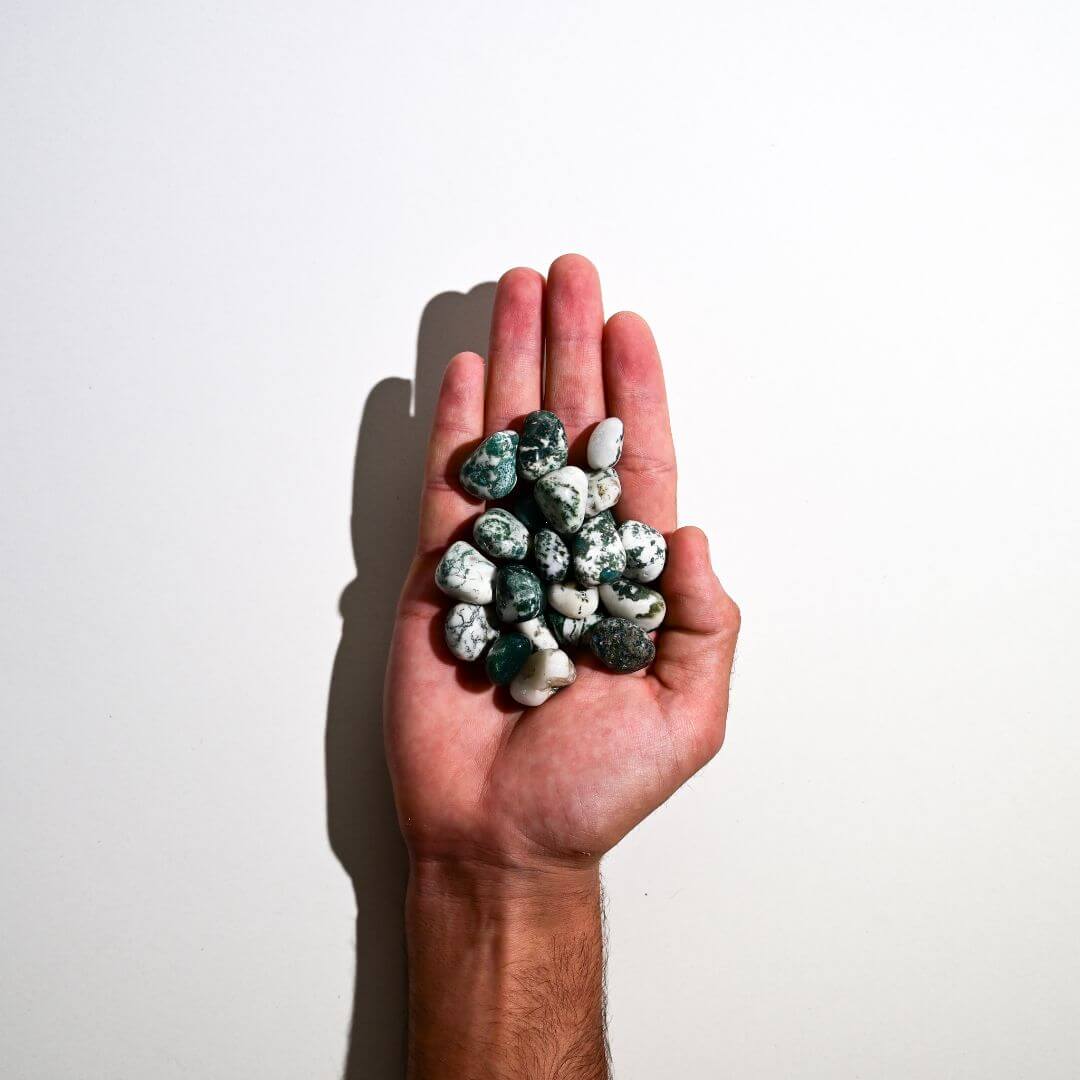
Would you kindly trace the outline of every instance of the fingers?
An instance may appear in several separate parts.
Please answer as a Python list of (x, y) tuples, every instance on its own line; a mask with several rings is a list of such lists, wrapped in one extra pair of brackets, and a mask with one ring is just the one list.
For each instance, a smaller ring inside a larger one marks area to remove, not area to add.
[(641, 317), (629, 312), (619, 312), (608, 321), (603, 334), (603, 375), (608, 412), (622, 420), (624, 425), (624, 452), (618, 468), (623, 490), (618, 509), (619, 518), (641, 520), (666, 533), (676, 526), (676, 467), (662, 367), (653, 336), (647, 324)]
[(545, 375), (544, 407), (556, 413), (565, 425), (571, 448), (571, 460), (578, 460), (588, 428), (605, 416), (604, 393), (601, 358), (602, 352), (603, 314), (599, 278), (593, 265), (581, 255), (563, 255), (550, 267), (546, 297), (546, 337), (547, 359)]
[(423, 555), (445, 547), (463, 523), (476, 513), (477, 507), (457, 481), (457, 471), (465, 455), (483, 434), (484, 390), (484, 362), (478, 354), (466, 352), (458, 354), (451, 360), (445, 371), (436, 406), (428, 448), (420, 513), (418, 552)]
[(517, 267), (503, 275), (497, 286), (492, 316), (485, 404), (484, 432), (489, 433), (518, 425), (524, 414), (540, 408), (543, 348), (543, 313), (544, 279), (537, 271)]

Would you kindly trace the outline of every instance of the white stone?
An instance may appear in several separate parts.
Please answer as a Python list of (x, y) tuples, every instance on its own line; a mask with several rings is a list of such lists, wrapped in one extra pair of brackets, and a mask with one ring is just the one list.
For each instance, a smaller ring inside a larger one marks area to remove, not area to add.
[(487, 645), (499, 636), (499, 632), (491, 623), (488, 611), (483, 606), (467, 603), (457, 603), (447, 613), (444, 625), (445, 640), (450, 651), (456, 658), (469, 662), (479, 659)]
[(597, 470), (610, 468), (616, 465), (621, 457), (623, 445), (624, 427), (622, 421), (616, 417), (609, 417), (599, 423), (590, 436), (587, 446), (587, 459), (590, 469)]
[(464, 541), (457, 541), (445, 552), (436, 569), (435, 581), (438, 588), (453, 599), (468, 603), (483, 605), (492, 602), (496, 568), (494, 564), (468, 543)]
[(510, 694), (515, 701), (526, 707), (535, 707), (542, 704), (561, 688), (573, 683), (576, 678), (576, 669), (568, 654), (561, 650), (543, 649), (532, 654), (510, 684)]
[(621, 482), (617, 472), (614, 468), (606, 468), (589, 474), (586, 503), (586, 517), (592, 517), (616, 505), (621, 497)]
[(666, 603), (660, 593), (643, 585), (624, 579), (620, 579), (609, 584), (600, 584), (599, 589), (600, 600), (609, 614), (631, 620), (644, 630), (648, 631), (653, 630), (660, 626), (666, 614)]
[(626, 520), (618, 526), (618, 535), (627, 556), (623, 576), (636, 582), (645, 583), (655, 580), (665, 567), (667, 548), (665, 539), (661, 533), (651, 526), (637, 520)]
[(552, 649), (558, 649), (558, 641), (542, 617), (539, 617), (516, 624), (514, 629), (528, 639), (536, 650)]
[(572, 619), (581, 619), (595, 612), (599, 604), (599, 594), (596, 586), (580, 587), (572, 582), (551, 584), (547, 589), (548, 605), (560, 614)]
[(584, 523), (588, 488), (588, 478), (585, 472), (576, 466), (567, 466), (544, 475), (536, 484), (532, 495), (547, 520), (556, 531), (565, 534), (576, 533)]

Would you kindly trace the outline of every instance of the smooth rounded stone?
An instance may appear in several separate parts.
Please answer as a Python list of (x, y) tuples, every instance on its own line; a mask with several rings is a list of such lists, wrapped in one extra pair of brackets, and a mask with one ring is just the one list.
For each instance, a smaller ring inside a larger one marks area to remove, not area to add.
[(529, 533), (525, 525), (507, 510), (500, 508), (491, 508), (478, 517), (473, 527), (473, 535), (476, 546), (490, 558), (513, 560), (522, 560), (527, 556), (529, 545)]
[(666, 603), (660, 593), (648, 587), (622, 578), (610, 583), (600, 584), (599, 595), (605, 609), (611, 615), (624, 618), (632, 621), (646, 631), (655, 630), (664, 620), (666, 613)]
[(568, 458), (568, 446), (565, 428), (556, 414), (545, 410), (530, 412), (525, 418), (517, 452), (517, 467), (521, 478), (530, 481), (536, 481), (546, 474), (565, 466)]
[(496, 566), (466, 541), (456, 541), (444, 554), (435, 571), (435, 583), (440, 590), (454, 599), (473, 604), (487, 604), (492, 601)]
[(616, 617), (608, 617), (600, 620), (591, 630), (588, 639), (589, 648), (605, 666), (618, 673), (630, 673), (645, 667), (655, 658), (655, 645), (642, 628), (629, 620)]
[(541, 705), (560, 689), (573, 683), (576, 678), (576, 669), (568, 654), (561, 650), (545, 649), (532, 653), (510, 684), (510, 693), (514, 700), (525, 707), (535, 707)]
[(506, 633), (499, 636), (489, 651), (485, 662), (486, 670), (490, 681), (497, 685), (505, 685), (511, 682), (521, 669), (533, 651), (533, 647), (528, 638), (519, 633)]
[(614, 468), (608, 468), (588, 474), (588, 482), (586, 506), (586, 517), (591, 518), (616, 505), (621, 497), (621, 482), (618, 474)]
[(575, 582), (553, 584), (548, 587), (547, 600), (549, 607), (559, 614), (574, 619), (581, 619), (596, 612), (599, 604), (599, 594), (596, 587), (579, 587)]
[(524, 524), (530, 533), (534, 534), (548, 527), (548, 522), (540, 508), (531, 494), (523, 494), (513, 504), (512, 511), (515, 517)]
[(515, 631), (527, 637), (535, 649), (554, 649), (558, 648), (559, 643), (543, 616), (538, 616), (532, 619), (524, 621), (515, 625)]
[(479, 659), (487, 645), (499, 636), (499, 632), (491, 623), (489, 615), (485, 607), (479, 605), (459, 602), (448, 611), (444, 625), (445, 640), (450, 651), (456, 658), (469, 662)]
[(600, 470), (614, 467), (621, 458), (623, 445), (624, 429), (622, 421), (616, 417), (609, 417), (599, 423), (591, 434), (587, 446), (587, 461), (591, 469)]
[(654, 581), (665, 567), (667, 549), (666, 540), (660, 532), (653, 527), (640, 521), (628, 520), (618, 526), (619, 537), (626, 553), (626, 564), (623, 574), (624, 578), (643, 583)]
[(539, 580), (531, 570), (516, 564), (512, 564), (498, 568), (495, 580), (495, 598), (497, 614), (504, 623), (518, 623), (532, 619), (539, 615), (543, 606), (543, 588)]
[(562, 538), (550, 528), (543, 528), (533, 536), (533, 555), (537, 573), (542, 582), (548, 585), (563, 581), (568, 573), (570, 564), (570, 552)]
[(517, 481), (516, 458), (518, 435), (515, 431), (505, 430), (496, 432), (486, 437), (467, 459), (461, 467), (459, 476), (462, 484), (469, 493), (481, 499), (498, 499), (507, 496), (513, 489)]
[(549, 611), (547, 617), (549, 625), (554, 636), (560, 645), (567, 647), (576, 645), (584, 641), (590, 629), (600, 621), (603, 617), (598, 611), (579, 619), (568, 617), (555, 612)]
[(574, 538), (572, 563), (576, 580), (581, 585), (597, 585), (616, 580), (621, 577), (626, 561), (626, 553), (619, 539), (613, 517), (608, 513), (601, 513), (595, 517), (588, 519)]
[(588, 478), (584, 471), (574, 466), (566, 466), (545, 475), (535, 485), (534, 496), (548, 523), (557, 531), (564, 534), (574, 534), (581, 528), (584, 521), (588, 489)]

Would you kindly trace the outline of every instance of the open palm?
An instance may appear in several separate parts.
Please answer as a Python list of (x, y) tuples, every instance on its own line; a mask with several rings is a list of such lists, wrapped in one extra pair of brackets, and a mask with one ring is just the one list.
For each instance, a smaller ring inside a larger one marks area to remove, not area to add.
[[(662, 371), (652, 332), (639, 316), (622, 312), (604, 323), (598, 275), (587, 259), (569, 254), (555, 261), (546, 280), (533, 270), (513, 269), (501, 278), (496, 292), (488, 362), (472, 352), (455, 355), (445, 371), (429, 446), (417, 552), (402, 593), (386, 678), (386, 744), (402, 830), (415, 858), (468, 860), (496, 866), (528, 868), (595, 861), (711, 758), (723, 741), (731, 665), (739, 622), (738, 610), (712, 573), (705, 536), (695, 528), (676, 529), (676, 470)], [(472, 522), (483, 507), (458, 485), (456, 469), (485, 433), (520, 425), (523, 415), (542, 407), (558, 414), (568, 431), (571, 463), (583, 464), (586, 437), (597, 421), (614, 414), (625, 422), (625, 451), (619, 467), (623, 493), (615, 515), (649, 522), (667, 535), (668, 567), (657, 584), (667, 600), (668, 616), (658, 635), (656, 661), (646, 672), (615, 676), (579, 650), (577, 681), (537, 708), (522, 711), (503, 688), (491, 687), (480, 663), (467, 668), (451, 656), (441, 637), (447, 601), (434, 585), (434, 568), (452, 540), (469, 537)]]

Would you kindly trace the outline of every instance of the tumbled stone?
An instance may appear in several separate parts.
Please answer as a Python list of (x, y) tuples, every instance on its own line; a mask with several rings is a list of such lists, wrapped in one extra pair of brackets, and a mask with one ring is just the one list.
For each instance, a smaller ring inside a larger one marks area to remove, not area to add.
[(469, 662), (477, 660), (482, 654), (487, 645), (499, 636), (499, 632), (491, 623), (487, 610), (483, 606), (459, 602), (452, 607), (447, 614), (444, 625), (444, 635), (449, 650), (456, 658)]
[(602, 513), (587, 520), (574, 538), (572, 563), (576, 581), (582, 585), (595, 585), (616, 580), (621, 576), (625, 566), (626, 556), (610, 513)]
[(511, 560), (522, 560), (527, 556), (529, 544), (529, 533), (523, 523), (507, 510), (496, 507), (488, 510), (476, 520), (473, 530), (473, 536), (477, 547), (491, 558)]
[(548, 623), (554, 636), (560, 645), (567, 647), (576, 645), (583, 642), (591, 628), (603, 618), (598, 611), (579, 619), (568, 617), (550, 610), (547, 613)]
[(456, 600), (479, 605), (491, 603), (493, 596), (493, 588), (496, 569), (495, 565), (465, 541), (456, 541), (444, 554), (435, 571), (435, 583), (440, 590)]
[(634, 520), (627, 520), (618, 526), (618, 534), (627, 556), (623, 576), (634, 581), (644, 583), (655, 580), (663, 570), (666, 562), (667, 544), (662, 534), (650, 525)]
[(517, 467), (521, 478), (530, 481), (536, 481), (546, 474), (563, 467), (567, 464), (568, 447), (565, 429), (560, 419), (551, 411), (540, 410), (529, 413), (525, 418), (517, 452)]
[(563, 687), (572, 684), (576, 678), (576, 671), (573, 662), (565, 651), (545, 649), (532, 653), (510, 684), (510, 693), (514, 700), (525, 707), (537, 707)]
[(624, 430), (622, 421), (616, 417), (609, 417), (599, 423), (591, 434), (587, 446), (587, 460), (590, 468), (596, 470), (611, 468), (617, 464), (622, 454)]
[(524, 494), (515, 500), (512, 509), (514, 516), (525, 525), (529, 532), (533, 534), (548, 527), (548, 522), (540, 508), (531, 494)]
[(516, 676), (534, 650), (531, 642), (521, 633), (506, 633), (499, 636), (488, 652), (485, 663), (487, 674), (491, 682), (497, 685), (507, 685)]
[(611, 615), (629, 619), (646, 631), (651, 631), (660, 626), (666, 614), (666, 603), (660, 593), (646, 586), (623, 578), (618, 580), (600, 585), (599, 594), (605, 609)]
[(534, 496), (548, 523), (557, 531), (564, 534), (575, 534), (584, 522), (588, 487), (588, 480), (584, 471), (574, 466), (567, 466), (544, 475), (534, 487)]
[(495, 598), (497, 614), (502, 621), (508, 623), (519, 623), (538, 616), (543, 607), (543, 589), (539, 580), (533, 572), (523, 566), (512, 564), (498, 568), (495, 581)]
[(598, 609), (599, 595), (596, 587), (580, 587), (572, 582), (551, 584), (547, 591), (547, 600), (551, 609), (564, 616), (574, 619), (581, 619), (592, 614)]
[(618, 673), (628, 673), (639, 670), (651, 663), (655, 656), (655, 645), (642, 628), (629, 620), (616, 617), (609, 617), (599, 620), (588, 635), (588, 644), (591, 650), (606, 667)]
[(570, 552), (562, 538), (550, 528), (543, 528), (533, 536), (533, 555), (537, 573), (542, 582), (549, 585), (564, 580), (569, 570), (570, 560)]
[(516, 458), (518, 435), (515, 431), (505, 430), (488, 435), (462, 465), (459, 476), (462, 484), (468, 492), (481, 499), (498, 499), (507, 496), (513, 489), (517, 481)]
[(608, 468), (588, 474), (588, 482), (586, 506), (586, 517), (592, 517), (616, 505), (621, 497), (621, 482), (618, 474), (614, 468)]
[(542, 615), (532, 619), (524, 621), (515, 625), (514, 629), (529, 640), (535, 649), (554, 649), (558, 648), (559, 643)]

